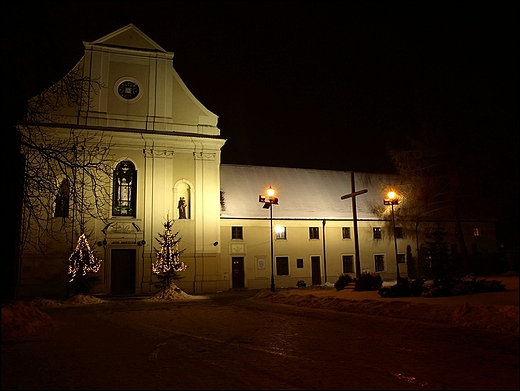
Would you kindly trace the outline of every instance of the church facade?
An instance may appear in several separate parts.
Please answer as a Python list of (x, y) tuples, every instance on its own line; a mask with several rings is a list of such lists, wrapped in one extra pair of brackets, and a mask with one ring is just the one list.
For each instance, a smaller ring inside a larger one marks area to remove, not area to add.
[[(86, 42), (84, 55), (72, 71), (81, 77), (99, 82), (99, 90), (89, 92), (87, 102), (76, 109), (64, 108), (52, 113), (53, 120), (37, 125), (57, 138), (67, 138), (71, 135), (84, 142), (110, 149), (111, 179), (104, 184), (109, 202), (100, 207), (104, 218), (91, 218), (79, 225), (79, 212), (68, 212), (75, 208), (58, 197), (53, 201), (56, 213), (47, 220), (59, 230), (60, 223), (67, 219), (71, 230), (63, 235), (65, 241), (44, 255), (30, 249), (23, 252), (20, 268), (19, 296), (57, 293), (68, 280), (66, 261), (81, 231), (87, 230), (89, 243), (103, 263), (97, 275), (101, 276), (92, 293), (103, 295), (149, 294), (155, 291), (153, 270), (157, 234), (163, 232), (165, 219), (174, 219), (173, 231), (181, 236), (182, 260), (188, 266), (177, 286), (189, 293), (215, 292), (236, 289), (259, 289), (273, 287), (295, 287), (301, 280), (308, 286), (335, 282), (340, 274), (379, 273), (386, 281), (407, 275), (407, 252), (415, 255), (427, 226), (435, 226), (435, 221), (421, 221), (421, 230), (404, 229), (397, 218), (396, 227), (392, 224), (394, 206), (385, 206), (386, 215), (380, 213), (386, 191), (398, 186), (398, 178), (393, 176), (337, 171), (221, 164), (221, 153), (226, 141), (220, 134), (218, 117), (197, 100), (173, 68), (173, 53), (166, 51), (135, 26), (131, 24), (93, 42)], [(494, 221), (468, 221), (462, 227), (472, 247), (481, 252), (496, 252)], [(57, 193), (69, 194), (71, 184), (56, 177)], [(453, 222), (445, 221), (448, 240), (455, 243), (456, 228)], [(271, 186), (276, 192), (277, 203), (266, 204), (266, 191)]]

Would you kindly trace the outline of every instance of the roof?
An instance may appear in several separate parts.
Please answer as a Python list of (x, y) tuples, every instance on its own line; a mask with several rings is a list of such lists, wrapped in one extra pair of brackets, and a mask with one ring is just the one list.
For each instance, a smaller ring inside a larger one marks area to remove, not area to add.
[(341, 196), (352, 193), (351, 183), (352, 175), (355, 181), (355, 191), (367, 189), (367, 193), (356, 196), (357, 219), (375, 219), (376, 215), (372, 213), (373, 205), (383, 205), (384, 189), (392, 187), (397, 177), (391, 175), (329, 170), (260, 166), (225, 164), (221, 164), (221, 189), (224, 198), (225, 210), (221, 211), (221, 218), (268, 218), (268, 213), (259, 200), (259, 195), (266, 195), (266, 190), (270, 185), (276, 190), (275, 196), (279, 199), (278, 205), (273, 205), (273, 217), (280, 219), (352, 219), (352, 198), (341, 199)]

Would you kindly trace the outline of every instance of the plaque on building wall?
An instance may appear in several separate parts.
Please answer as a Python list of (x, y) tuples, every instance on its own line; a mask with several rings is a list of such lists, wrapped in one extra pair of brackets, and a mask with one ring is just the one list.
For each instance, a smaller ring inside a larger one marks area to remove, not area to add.
[(265, 269), (265, 259), (260, 258), (259, 260), (258, 258), (257, 265), (258, 269)]
[(235, 254), (238, 253), (245, 253), (245, 248), (244, 244), (235, 244), (231, 245), (231, 253)]

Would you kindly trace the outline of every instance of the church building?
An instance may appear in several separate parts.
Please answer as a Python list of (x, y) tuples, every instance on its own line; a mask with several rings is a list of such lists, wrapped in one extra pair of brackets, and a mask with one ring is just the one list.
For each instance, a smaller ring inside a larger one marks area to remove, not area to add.
[[(30, 248), (24, 250), (20, 264), (19, 295), (51, 295), (60, 292), (68, 281), (67, 260), (80, 235), (85, 232), (92, 249), (102, 261), (92, 293), (99, 295), (127, 295), (155, 293), (153, 266), (158, 234), (163, 233), (166, 219), (174, 220), (172, 231), (179, 234), (182, 261), (188, 266), (176, 284), (187, 293), (217, 292), (233, 289), (294, 288), (302, 281), (308, 286), (335, 282), (344, 273), (355, 277), (363, 273), (378, 273), (385, 280), (395, 280), (396, 276), (407, 277), (409, 256), (417, 257), (417, 250), (426, 237), (429, 227), (435, 227), (438, 221), (423, 221), (405, 224), (399, 220), (399, 204), (387, 200), (387, 191), (399, 189), (399, 178), (393, 175), (327, 170), (221, 164), (221, 152), (227, 142), (220, 134), (217, 115), (206, 108), (190, 91), (174, 68), (174, 54), (165, 50), (135, 26), (130, 24), (93, 42), (84, 42), (84, 55), (71, 72), (82, 80), (95, 81), (100, 88), (89, 87), (84, 100), (76, 107), (48, 107), (50, 113), (36, 125), (57, 140), (76, 140), (77, 158), (86, 162), (80, 151), (93, 146), (106, 152), (111, 171), (108, 179), (91, 180), (78, 178), (75, 184), (56, 176), (56, 198), (49, 200), (55, 210), (47, 223), (62, 235), (44, 255)], [(463, 220), (462, 228), (472, 250), (483, 253), (496, 253), (495, 222), (484, 220)], [(106, 202), (91, 200), (91, 210), (78, 210), (68, 197), (73, 192), (85, 197), (95, 191), (106, 194)], [(444, 221), (448, 241), (456, 248), (457, 229), (454, 221)], [(89, 212), (99, 207), (99, 217)], [(276, 192), (268, 195), (269, 187)]]

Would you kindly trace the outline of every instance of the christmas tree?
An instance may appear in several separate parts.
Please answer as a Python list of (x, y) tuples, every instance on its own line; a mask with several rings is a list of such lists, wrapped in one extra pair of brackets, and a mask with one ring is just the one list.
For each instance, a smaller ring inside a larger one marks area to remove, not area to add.
[(98, 272), (101, 266), (102, 260), (95, 257), (93, 249), (91, 250), (87, 239), (83, 233), (79, 238), (75, 249), (70, 256), (68, 262), (68, 274), (70, 275), (68, 296), (80, 294), (90, 294), (90, 290), (94, 281), (99, 278), (95, 276), (88, 276), (87, 273), (94, 273)]
[(158, 233), (159, 237), (154, 239), (161, 245), (160, 249), (154, 248), (157, 260), (153, 263), (152, 267), (153, 273), (157, 275), (157, 281), (154, 285), (158, 287), (160, 292), (168, 288), (172, 282), (184, 278), (177, 273), (179, 272), (186, 271), (187, 265), (180, 260), (180, 256), (186, 249), (179, 250), (179, 243), (181, 240), (177, 231), (174, 235), (171, 230), (174, 221), (168, 218), (164, 224), (165, 229), (164, 234)]

